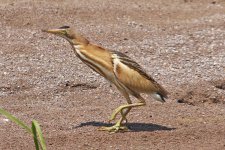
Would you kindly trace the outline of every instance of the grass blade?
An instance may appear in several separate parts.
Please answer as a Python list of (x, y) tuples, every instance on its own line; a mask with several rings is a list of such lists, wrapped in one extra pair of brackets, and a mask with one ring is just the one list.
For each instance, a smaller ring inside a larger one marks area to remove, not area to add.
[(30, 129), (27, 125), (17, 118), (4, 110), (0, 108), (0, 114), (4, 115), (13, 122), (17, 124), (23, 128), (28, 132), (32, 134), (32, 132), (31, 127)]
[(36, 128), (36, 132), (39, 138), (39, 141), (42, 148), (42, 150), (46, 150), (46, 144), (41, 130), (40, 126), (36, 120), (33, 120), (32, 123), (32, 128), (34, 126)]
[(39, 150), (39, 143), (36, 130), (35, 124), (32, 122), (32, 127), (33, 137), (36, 149), (37, 150)]

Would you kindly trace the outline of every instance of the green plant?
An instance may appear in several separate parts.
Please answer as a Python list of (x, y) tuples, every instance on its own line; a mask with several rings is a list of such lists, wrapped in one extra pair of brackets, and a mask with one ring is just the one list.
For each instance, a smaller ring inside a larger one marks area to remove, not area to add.
[(46, 144), (41, 130), (40, 126), (36, 120), (34, 120), (33, 119), (31, 128), (23, 122), (11, 114), (4, 110), (0, 108), (0, 114), (4, 115), (10, 120), (23, 128), (28, 132), (32, 134), (34, 141), (36, 149), (37, 150), (39, 150), (41, 148), (42, 150), (46, 150)]

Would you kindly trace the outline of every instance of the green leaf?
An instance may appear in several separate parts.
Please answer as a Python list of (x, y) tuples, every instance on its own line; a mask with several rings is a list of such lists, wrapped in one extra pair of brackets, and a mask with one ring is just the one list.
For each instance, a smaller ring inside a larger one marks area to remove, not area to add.
[(33, 137), (36, 149), (37, 150), (39, 150), (39, 143), (36, 130), (35, 124), (32, 122), (32, 127)]
[(37, 134), (38, 135), (40, 144), (42, 148), (42, 150), (46, 150), (46, 144), (41, 130), (40, 126), (36, 120), (33, 120), (32, 122), (32, 126), (35, 126)]
[(0, 108), (0, 114), (4, 115), (13, 122), (14, 122), (23, 128), (28, 132), (32, 134), (32, 132), (31, 128), (30, 128), (24, 123), (20, 120), (11, 114)]

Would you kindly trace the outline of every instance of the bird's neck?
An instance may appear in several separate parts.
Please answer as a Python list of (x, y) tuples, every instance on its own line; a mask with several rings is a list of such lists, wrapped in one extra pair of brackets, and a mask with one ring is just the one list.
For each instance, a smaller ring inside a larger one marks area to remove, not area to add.
[(78, 41), (80, 42), (76, 41), (75, 44), (73, 41), (73, 45), (71, 42), (71, 46), (76, 50), (76, 52), (81, 50), (84, 49), (86, 48), (84, 47), (86, 47), (90, 44), (89, 41), (82, 42)]
[(77, 35), (75, 39), (73, 39), (73, 44), (76, 45), (81, 45), (85, 46), (89, 44), (89, 41), (84, 37), (80, 35)]
[(74, 39), (73, 39), (71, 43), (70, 43), (73, 48), (73, 49), (75, 53), (78, 57), (80, 56), (80, 52), (83, 48), (84, 50), (86, 46), (87, 47), (90, 43), (87, 39), (82, 36), (78, 36)]

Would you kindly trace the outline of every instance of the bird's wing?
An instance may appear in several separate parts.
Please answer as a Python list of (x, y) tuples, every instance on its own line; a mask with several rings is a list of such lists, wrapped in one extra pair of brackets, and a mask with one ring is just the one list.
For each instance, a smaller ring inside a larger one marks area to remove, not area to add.
[[(124, 54), (120, 52), (116, 51), (111, 51), (113, 58), (113, 63), (117, 63), (116, 60), (117, 58), (119, 61), (119, 62), (125, 65), (131, 69), (135, 71), (140, 75), (152, 83), (152, 86), (157, 89), (157, 93), (158, 91), (162, 96), (166, 98), (168, 93), (164, 88), (155, 81), (152, 77), (148, 75), (140, 65), (131, 59), (131, 58)], [(117, 75), (116, 76), (122, 80), (124, 84), (130, 85), (131, 84), (127, 82), (131, 82), (133, 81), (129, 81), (125, 79), (124, 81), (121, 76), (120, 78), (117, 73)], [(140, 77), (139, 79), (136, 80), (138, 81), (142, 82), (141, 81)], [(135, 76), (132, 76), (133, 80), (135, 79)], [(133, 82), (135, 82), (134, 80)]]
[(116, 51), (112, 51), (112, 55), (113, 54), (117, 55), (117, 58), (119, 58), (120, 62), (126, 65), (132, 69), (136, 71), (142, 75), (144, 77), (149, 80), (153, 82), (156, 82), (152, 77), (148, 75), (142, 67), (137, 63), (131, 59), (131, 58), (124, 54), (120, 52)]

